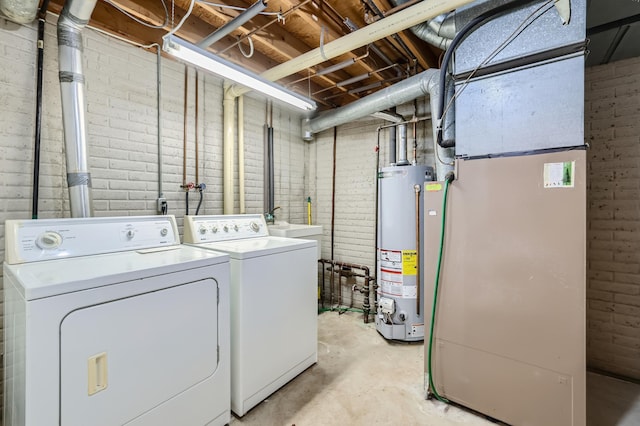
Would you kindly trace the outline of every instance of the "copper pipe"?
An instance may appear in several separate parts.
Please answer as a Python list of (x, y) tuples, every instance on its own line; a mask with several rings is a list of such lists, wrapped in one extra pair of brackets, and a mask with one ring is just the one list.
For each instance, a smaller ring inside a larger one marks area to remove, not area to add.
[(198, 98), (199, 100), (198, 91), (199, 84), (198, 79), (198, 72), (196, 68), (195, 75), (195, 139), (194, 137), (195, 143), (195, 184), (198, 185), (200, 184), (199, 177), (199, 155), (198, 134)]
[(420, 274), (421, 269), (420, 266), (420, 202), (420, 196), (421, 186), (417, 184), (414, 185), (415, 197), (415, 203), (416, 223), (415, 221), (416, 229), (416, 289), (417, 293), (416, 298), (416, 312), (419, 317), (420, 314), (420, 304), (421, 294), (420, 287), (421, 283)]

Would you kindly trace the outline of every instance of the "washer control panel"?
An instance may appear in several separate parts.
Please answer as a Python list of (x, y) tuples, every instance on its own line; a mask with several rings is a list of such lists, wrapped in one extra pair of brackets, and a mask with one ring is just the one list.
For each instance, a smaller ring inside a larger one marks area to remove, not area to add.
[(7, 220), (6, 225), (6, 261), (10, 264), (101, 254), (129, 250), (137, 250), (176, 245), (180, 243), (175, 218), (169, 215), (161, 216), (82, 218), (28, 220)]
[(247, 214), (243, 215), (221, 215), (185, 216), (184, 225), (184, 243), (196, 243), (213, 242), (234, 240), (268, 236), (268, 229), (263, 215), (259, 214)]

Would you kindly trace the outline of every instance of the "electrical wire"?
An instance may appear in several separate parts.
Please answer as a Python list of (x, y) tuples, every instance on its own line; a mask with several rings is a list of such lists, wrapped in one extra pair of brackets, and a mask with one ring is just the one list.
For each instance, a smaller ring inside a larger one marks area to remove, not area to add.
[(166, 35), (170, 36), (171, 35), (175, 34), (182, 26), (186, 21), (191, 14), (193, 10), (196, 0), (190, 0), (190, 5), (188, 9), (183, 17), (178, 24), (178, 25), (171, 29)]
[(246, 58), (250, 58), (253, 56), (254, 52), (254, 45), (252, 40), (251, 37), (247, 37), (246, 39), (248, 40), (250, 46), (250, 50), (249, 53), (245, 53), (243, 49), (241, 44), (238, 44), (238, 47), (242, 55)]
[[(232, 6), (223, 4), (215, 3), (203, 0), (197, 0), (198, 3), (204, 4), (215, 7), (219, 7), (219, 8), (235, 10), (244, 12), (248, 9), (246, 8), (236, 6)], [(262, 15), (269, 16), (279, 16), (282, 14), (279, 12), (261, 12), (258, 14)]]
[(445, 179), (445, 184), (443, 192), (443, 199), (441, 217), (441, 227), (439, 247), (438, 260), (436, 270), (436, 274), (434, 286), (433, 301), (429, 336), (428, 351), (428, 363), (429, 389), (438, 400), (445, 403), (450, 403), (447, 399), (439, 395), (435, 386), (433, 379), (433, 371), (432, 366), (433, 362), (432, 358), (433, 342), (434, 329), (440, 277), (442, 262), (444, 241), (447, 198), (448, 190), (451, 180), (453, 180), (453, 174), (449, 173)]
[[(442, 117), (444, 118), (446, 114), (455, 100), (464, 90), (468, 85), (470, 80), (479, 70), (482, 67), (493, 59), (527, 28), (552, 8), (555, 0), (548, 0), (539, 7), (524, 19), (520, 25), (492, 52), (479, 64), (471, 71), (469, 75), (456, 91), (447, 104), (443, 111)], [(546, 7), (538, 16), (534, 16), (539, 12)]]
[(131, 19), (138, 23), (150, 28), (156, 29), (160, 29), (164, 28), (168, 25), (169, 21), (169, 14), (167, 6), (164, 0), (160, 0), (165, 12), (165, 20), (163, 24), (159, 25), (150, 24), (138, 18), (134, 15), (128, 12), (123, 8), (110, 0), (102, 0)]

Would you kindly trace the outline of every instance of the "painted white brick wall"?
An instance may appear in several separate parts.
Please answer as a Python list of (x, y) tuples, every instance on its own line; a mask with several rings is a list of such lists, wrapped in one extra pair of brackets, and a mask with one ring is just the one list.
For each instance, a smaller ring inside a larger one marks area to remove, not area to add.
[[(83, 33), (87, 108), (87, 134), (90, 172), (92, 173), (94, 215), (101, 216), (157, 214), (158, 178), (156, 55), (105, 36), (87, 28)], [(35, 67), (37, 31), (35, 25), (21, 26), (0, 19), (0, 165), (0, 261), (4, 260), (4, 220), (31, 218), (34, 122), (35, 118)], [(45, 37), (44, 89), (39, 218), (65, 217), (69, 215), (60, 96), (58, 78), (55, 18), (49, 14)], [(169, 213), (175, 215), (181, 230), (185, 211), (185, 194), (179, 188), (183, 180), (183, 149), (184, 65), (163, 57), (162, 62), (162, 176), (163, 192), (169, 203)], [(199, 181), (208, 184), (200, 214), (222, 214), (222, 81), (216, 77), (199, 72)], [(276, 157), (276, 202), (283, 206), (278, 218), (294, 222), (303, 220), (305, 185), (305, 145), (300, 136), (300, 114), (276, 104), (274, 110)], [(263, 213), (263, 132), (266, 100), (259, 95), (245, 95), (245, 144), (247, 213)], [(189, 68), (186, 180), (195, 183), (195, 70)], [(190, 195), (190, 212), (194, 214), (198, 201), (197, 191)], [(238, 170), (236, 166), (235, 178), (236, 208), (238, 212)], [(0, 317), (3, 311), (0, 297)]]
[(587, 356), (589, 366), (631, 378), (640, 379), (640, 153), (640, 57), (604, 65), (587, 68), (585, 78), (585, 100), (586, 136), (591, 148), (589, 152), (588, 229)]

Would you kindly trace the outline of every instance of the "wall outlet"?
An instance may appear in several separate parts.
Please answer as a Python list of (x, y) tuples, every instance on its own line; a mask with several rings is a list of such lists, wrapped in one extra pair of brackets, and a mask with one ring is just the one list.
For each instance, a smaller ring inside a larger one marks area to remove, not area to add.
[(160, 197), (157, 200), (157, 212), (159, 213), (163, 213), (166, 209), (167, 202), (166, 198)]

